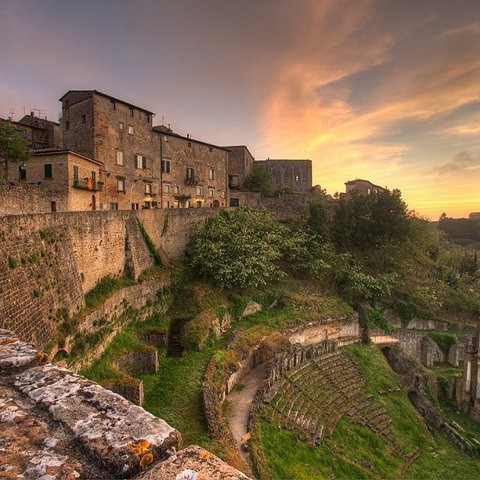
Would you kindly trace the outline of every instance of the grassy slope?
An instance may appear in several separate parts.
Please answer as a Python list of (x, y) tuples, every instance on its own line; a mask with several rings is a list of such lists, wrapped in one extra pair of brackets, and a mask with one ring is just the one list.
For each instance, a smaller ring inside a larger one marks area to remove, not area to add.
[[(399, 387), (396, 375), (389, 367), (380, 351), (374, 347), (352, 346), (347, 350), (357, 359), (363, 372), (367, 378), (367, 390), (378, 401), (384, 405), (392, 421), (392, 426), (395, 442), (392, 447), (366, 427), (351, 423), (345, 417), (338, 423), (332, 438), (327, 440), (318, 448), (310, 448), (303, 442), (297, 440), (293, 434), (264, 421), (259, 424), (260, 440), (273, 478), (282, 479), (359, 478), (409, 478), (413, 479), (442, 478), (469, 479), (478, 478), (480, 470), (480, 462), (471, 459), (439, 434), (431, 435), (425, 427), (421, 419), (409, 401), (405, 391), (379, 394), (391, 387)], [(399, 452), (410, 453), (418, 458), (411, 464), (405, 462)]]

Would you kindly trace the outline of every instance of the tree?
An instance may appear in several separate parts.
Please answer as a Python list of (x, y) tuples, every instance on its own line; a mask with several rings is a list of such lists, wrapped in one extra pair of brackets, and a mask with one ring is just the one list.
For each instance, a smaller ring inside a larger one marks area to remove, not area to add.
[(11, 163), (23, 162), (30, 158), (30, 153), (27, 147), (27, 142), (22, 138), (18, 134), (10, 123), (5, 121), (0, 121), (0, 159), (2, 159), (4, 164), (4, 178), (7, 182), (9, 178), (9, 167)]
[(246, 178), (244, 183), (243, 188), (248, 191), (261, 193), (262, 196), (266, 197), (271, 196), (273, 190), (271, 177), (269, 173), (265, 168), (256, 166), (258, 167), (253, 167), (249, 174)]
[(222, 288), (256, 288), (266, 285), (269, 281), (277, 279), (283, 275), (279, 265), (285, 245), (286, 227), (273, 220), (267, 213), (255, 211), (247, 208), (239, 208), (231, 212), (223, 211), (213, 217), (207, 219), (202, 227), (200, 227), (189, 247), (188, 252), (193, 270), (212, 279)]
[(310, 200), (308, 204), (307, 219), (307, 223), (311, 232), (315, 235), (325, 240), (329, 238), (331, 226), (331, 210), (328, 206), (325, 193), (321, 191), (317, 191), (315, 195)]

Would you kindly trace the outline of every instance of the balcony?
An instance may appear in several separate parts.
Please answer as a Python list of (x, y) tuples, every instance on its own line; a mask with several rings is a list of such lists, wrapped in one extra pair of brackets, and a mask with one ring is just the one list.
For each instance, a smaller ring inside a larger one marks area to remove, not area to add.
[(96, 192), (101, 190), (103, 186), (103, 182), (97, 182), (95, 181), (91, 178), (86, 178), (84, 179), (74, 179), (73, 188), (74, 188)]
[(197, 185), (198, 181), (192, 176), (187, 176), (184, 181), (185, 185), (190, 185), (194, 186)]

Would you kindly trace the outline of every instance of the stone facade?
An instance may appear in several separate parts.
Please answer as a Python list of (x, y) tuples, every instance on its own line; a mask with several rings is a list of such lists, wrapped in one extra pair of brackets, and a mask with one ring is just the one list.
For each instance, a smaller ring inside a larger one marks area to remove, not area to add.
[(359, 179), (348, 181), (345, 183), (346, 187), (346, 192), (345, 194), (347, 197), (352, 195), (353, 192), (355, 192), (359, 195), (364, 195), (362, 196), (368, 195), (374, 193), (379, 193), (388, 189), (379, 186), (374, 184), (367, 180)]
[[(104, 184), (100, 196), (100, 208), (116, 210), (187, 207), (227, 207), (227, 149), (176, 134), (166, 127), (153, 127), (152, 120), (154, 113), (94, 90), (88, 91), (69, 91), (61, 98), (63, 115), (61, 122), (64, 146), (96, 159), (105, 165), (100, 179)], [(183, 202), (175, 196), (183, 196)]]
[(232, 190), (238, 190), (242, 188), (245, 181), (245, 179), (250, 172), (254, 165), (255, 159), (246, 146), (243, 145), (239, 146), (230, 146), (224, 147), (229, 150), (228, 157), (228, 168), (229, 188)]
[[(162, 153), (162, 178), (161, 205), (165, 208), (199, 208), (206, 207), (215, 208), (228, 206), (227, 202), (228, 186), (228, 174), (227, 169), (228, 153), (226, 149), (191, 138), (176, 134), (166, 127), (154, 127), (159, 143), (159, 149)], [(181, 200), (178, 196), (184, 196), (185, 200)]]
[(40, 118), (34, 115), (34, 111), (29, 114), (31, 115), (26, 115), (17, 122), (11, 121), (15, 129), (21, 137), (27, 141), (27, 146), (33, 150), (48, 148), (56, 148), (60, 147), (62, 142), (60, 125), (58, 123), (50, 121), (45, 118)]
[[(98, 208), (100, 184), (98, 182), (103, 165), (99, 162), (83, 155), (67, 150), (48, 150), (34, 152), (32, 158), (20, 165), (16, 164), (11, 164), (9, 178), (21, 184), (25, 184), (41, 186), (44, 193), (50, 192), (51, 198), (50, 203), (43, 204), (43, 212), (96, 210)], [(30, 211), (28, 205), (31, 201), (29, 191), (25, 190), (25, 208)], [(38, 206), (34, 205), (33, 211), (39, 211)]]
[(68, 148), (94, 158), (104, 164), (101, 180), (104, 184), (103, 189), (100, 193), (100, 203), (102, 208), (126, 210), (157, 206), (156, 198), (160, 190), (160, 170), (159, 147), (152, 129), (152, 112), (95, 91), (69, 91), (62, 98), (62, 116), (61, 123), (64, 147)]
[(312, 160), (270, 159), (260, 161), (255, 161), (255, 166), (263, 167), (271, 174), (273, 189), (279, 191), (287, 190), (293, 193), (307, 193), (312, 187)]

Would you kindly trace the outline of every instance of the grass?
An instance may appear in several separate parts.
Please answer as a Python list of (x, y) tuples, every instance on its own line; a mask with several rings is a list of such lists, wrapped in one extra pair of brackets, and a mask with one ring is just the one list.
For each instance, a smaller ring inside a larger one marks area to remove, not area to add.
[[(372, 478), (445, 479), (450, 478), (470, 480), (479, 477), (480, 461), (469, 457), (439, 433), (430, 434), (422, 419), (408, 399), (406, 390), (388, 392), (387, 390), (401, 387), (395, 373), (391, 370), (379, 349), (373, 346), (363, 346), (355, 345), (346, 347), (346, 351), (355, 358), (366, 378), (366, 393), (372, 395), (373, 401), (380, 402), (385, 408), (392, 422), (393, 444), (389, 444), (367, 427), (349, 421), (347, 417), (343, 417), (338, 423), (332, 437), (325, 439), (319, 447), (312, 448), (295, 437), (291, 432), (281, 429), (263, 419), (258, 420), (258, 439), (255, 444), (261, 448), (266, 458), (271, 477), (275, 479), (297, 479), (301, 480), (330, 478), (353, 479)], [(409, 454), (416, 459), (411, 465), (405, 459), (404, 454)], [(465, 418), (457, 423), (467, 426), (470, 419)]]
[(140, 378), (144, 381), (144, 389), (145, 401), (143, 407), (153, 414), (163, 419), (182, 433), (183, 445), (197, 444), (218, 454), (218, 449), (212, 440), (208, 431), (203, 408), (202, 388), (201, 384), (206, 365), (212, 354), (219, 345), (214, 345), (200, 352), (189, 352), (182, 357), (160, 357), (158, 374), (152, 375), (145, 375)]
[(134, 280), (128, 279), (124, 277), (116, 277), (108, 276), (101, 279), (96, 285), (93, 289), (86, 293), (85, 298), (86, 308), (93, 308), (99, 305), (115, 291), (125, 287), (130, 286), (136, 283)]

